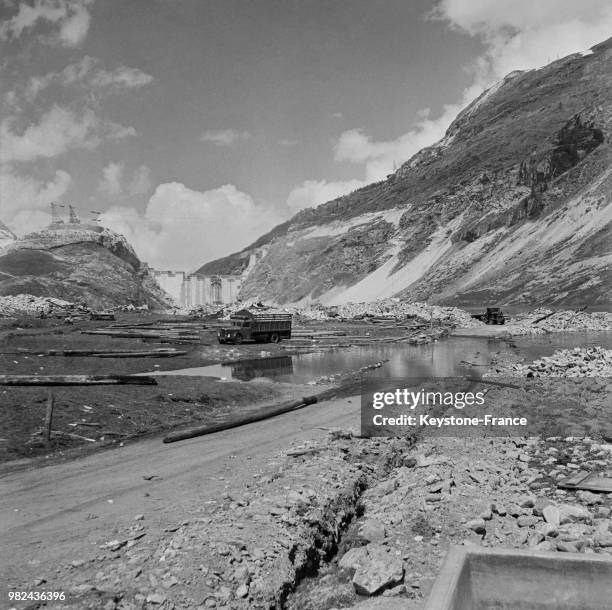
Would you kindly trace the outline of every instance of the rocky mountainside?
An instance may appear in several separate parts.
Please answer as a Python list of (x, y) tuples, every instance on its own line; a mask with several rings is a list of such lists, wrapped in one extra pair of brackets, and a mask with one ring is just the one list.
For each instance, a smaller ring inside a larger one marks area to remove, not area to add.
[(16, 236), (12, 232), (5, 224), (0, 221), (0, 249), (10, 244), (16, 240)]
[(371, 300), (391, 296), (455, 305), (494, 304), (604, 305), (610, 303), (612, 258), (610, 232), (612, 217), (612, 38), (589, 51), (560, 59), (541, 69), (512, 73), (478, 98), (459, 114), (440, 142), (417, 153), (384, 181), (376, 183), (313, 209), (306, 209), (238, 253), (203, 266), (200, 273), (235, 273), (244, 270), (253, 252), (259, 259), (244, 281), (240, 296), (293, 303), (317, 300), (326, 304)]
[(0, 296), (26, 294), (63, 299), (80, 303), (84, 302), (92, 308), (102, 308), (126, 304), (141, 305), (146, 304), (153, 307), (165, 306), (167, 298), (142, 264), (125, 238), (107, 229), (94, 225), (57, 225), (10, 242), (0, 249)]

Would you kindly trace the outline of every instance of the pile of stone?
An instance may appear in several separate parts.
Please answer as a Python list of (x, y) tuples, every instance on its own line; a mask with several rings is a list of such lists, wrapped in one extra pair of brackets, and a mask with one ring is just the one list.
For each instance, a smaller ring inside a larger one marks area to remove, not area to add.
[(545, 308), (540, 308), (531, 312), (519, 314), (513, 317), (506, 328), (512, 335), (533, 334), (542, 334), (546, 332), (581, 331), (591, 331), (612, 330), (612, 313), (604, 312), (597, 312), (589, 313), (582, 311), (567, 310), (555, 312)]
[(480, 321), (472, 319), (469, 313), (454, 307), (444, 307), (418, 302), (405, 301), (398, 298), (388, 298), (369, 302), (349, 303), (336, 306), (326, 306), (315, 304), (295, 311), (305, 319), (314, 320), (323, 320), (335, 318), (355, 320), (362, 319), (373, 319), (395, 321), (410, 318), (417, 318), (428, 321), (440, 322), (462, 327), (475, 327), (483, 325)]
[(551, 357), (544, 357), (529, 364), (510, 364), (504, 367), (496, 367), (496, 373), (501, 374), (508, 374), (527, 377), (608, 377), (612, 376), (612, 350), (599, 347), (591, 347), (589, 348), (578, 348), (556, 351)]
[[(390, 477), (367, 490), (361, 499), (366, 516), (353, 525), (356, 530), (353, 536), (361, 544), (339, 554), (337, 579), (322, 579), (318, 595), (338, 595), (333, 591), (342, 591), (348, 596), (351, 584), (357, 594), (400, 598), (395, 607), (412, 607), (408, 598), (420, 597), (429, 589), (449, 545), (455, 544), (608, 555), (612, 553), (612, 494), (558, 489), (555, 483), (579, 469), (590, 470), (611, 465), (612, 445), (598, 443), (588, 438), (580, 439), (551, 437), (542, 442), (535, 439), (492, 439), (465, 444), (464, 439), (446, 439), (437, 442), (425, 441), (419, 445), (419, 453), (404, 456), (404, 466), (394, 471)], [(347, 584), (346, 572), (353, 580)]]
[(43, 297), (26, 294), (17, 294), (19, 295), (0, 296), (0, 318), (4, 317), (54, 315), (55, 314), (68, 314), (73, 311), (75, 307), (74, 303), (50, 297)]

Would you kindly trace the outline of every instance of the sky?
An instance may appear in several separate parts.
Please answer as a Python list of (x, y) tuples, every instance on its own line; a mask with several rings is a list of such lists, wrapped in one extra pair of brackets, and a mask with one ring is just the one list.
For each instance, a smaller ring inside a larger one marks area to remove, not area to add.
[(99, 215), (101, 223), (125, 235), (141, 258), (157, 269), (194, 270), (204, 263), (244, 248), (265, 232), (304, 208), (319, 204), (383, 178), (420, 149), (440, 139), (458, 111), (511, 70), (536, 68), (567, 54), (582, 51), (612, 35), (612, 2), (603, 0), (279, 0), (0, 0), (0, 219), (20, 236), (49, 224), (49, 202), (72, 204), (84, 221)]

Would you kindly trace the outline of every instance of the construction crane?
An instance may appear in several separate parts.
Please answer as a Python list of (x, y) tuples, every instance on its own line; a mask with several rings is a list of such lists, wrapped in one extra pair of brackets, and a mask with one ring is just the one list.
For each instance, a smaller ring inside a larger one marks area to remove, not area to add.
[(64, 220), (60, 214), (59, 208), (64, 208), (65, 206), (61, 204), (54, 202), (50, 202), (51, 214), (51, 224), (63, 224)]
[(69, 223), (72, 224), (80, 224), (80, 220), (77, 215), (72, 205), (69, 205)]

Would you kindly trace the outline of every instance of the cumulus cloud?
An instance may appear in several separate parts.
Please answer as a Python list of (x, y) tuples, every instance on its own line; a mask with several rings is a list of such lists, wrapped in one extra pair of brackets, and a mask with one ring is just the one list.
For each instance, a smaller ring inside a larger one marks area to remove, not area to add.
[(446, 21), (451, 27), (482, 39), (486, 46), (486, 52), (474, 66), (476, 78), (487, 84), (494, 80), (498, 80), (512, 71), (536, 68), (564, 56), (585, 50), (610, 36), (612, 29), (612, 4), (607, 0), (585, 0), (578, 2), (571, 0), (512, 0), (501, 3), (484, 0), (440, 0), (432, 14), (433, 18)]
[(152, 184), (151, 170), (146, 165), (142, 165), (133, 172), (131, 178), (125, 177), (125, 165), (121, 162), (111, 162), (103, 168), (102, 177), (98, 185), (98, 191), (111, 199), (126, 196), (138, 196), (143, 195), (150, 191)]
[(232, 129), (226, 129), (222, 130), (208, 130), (203, 132), (200, 137), (200, 140), (204, 142), (210, 142), (218, 146), (231, 146), (237, 143), (247, 141), (251, 136), (249, 132)]
[(122, 182), (124, 168), (122, 163), (111, 162), (105, 167), (104, 167), (102, 172), (103, 176), (97, 189), (102, 193), (108, 196), (113, 197), (117, 196), (122, 193), (123, 189), (121, 182)]
[(106, 139), (119, 139), (136, 135), (134, 128), (120, 125), (111, 121), (100, 119), (90, 109), (78, 114), (56, 105), (42, 115), (38, 122), (32, 123), (21, 131), (15, 129), (16, 118), (12, 117), (5, 118), (0, 124), (0, 140), (3, 144), (0, 148), (0, 162), (27, 162), (42, 158), (56, 157), (73, 148), (94, 148)]
[(366, 181), (355, 180), (343, 181), (307, 180), (291, 191), (287, 199), (287, 205), (291, 210), (296, 211), (309, 207), (314, 207), (320, 204), (340, 197), (366, 185)]
[(251, 197), (230, 184), (206, 191), (193, 190), (181, 183), (173, 182), (159, 185), (150, 199), (143, 214), (131, 207), (114, 206), (101, 215), (101, 223), (126, 236), (142, 259), (156, 267), (192, 270), (208, 261), (243, 248), (253, 241), (255, 237), (270, 229), (284, 219), (274, 211), (257, 204)]
[(128, 186), (128, 191), (131, 196), (143, 195), (150, 191), (152, 187), (152, 179), (151, 170), (146, 165), (142, 165), (134, 171), (132, 178)]
[(89, 91), (94, 89), (111, 92), (123, 89), (134, 89), (142, 87), (152, 82), (152, 76), (136, 68), (121, 65), (111, 70), (100, 68), (100, 60), (86, 55), (80, 61), (67, 65), (63, 70), (31, 77), (23, 89), (23, 97), (31, 104), (39, 94), (53, 84), (64, 86), (78, 85)]
[(11, 38), (15, 39), (21, 37), (24, 33), (33, 29), (40, 23), (45, 23), (52, 26), (53, 32), (51, 36), (46, 38), (49, 42), (57, 43), (67, 47), (75, 47), (82, 43), (86, 37), (90, 26), (91, 16), (88, 8), (94, 0), (36, 0), (32, 3), (20, 2), (17, 13), (12, 17), (0, 23), (0, 38), (7, 39)]
[(512, 71), (538, 68), (556, 59), (576, 52), (580, 52), (609, 37), (612, 30), (612, 4), (607, 0), (588, 0), (578, 3), (573, 0), (511, 0), (501, 3), (488, 0), (440, 0), (431, 14), (431, 18), (446, 21), (450, 27), (481, 39), (485, 46), (484, 54), (474, 60), (469, 69), (474, 79), (454, 103), (445, 105), (439, 115), (432, 117), (428, 111), (420, 112), (412, 129), (393, 140), (377, 141), (363, 129), (355, 128), (343, 132), (336, 142), (334, 151), (336, 161), (364, 165), (366, 181), (380, 180), (423, 147), (433, 144), (442, 137), (457, 113), (486, 89)]
[(415, 123), (412, 129), (393, 140), (385, 141), (376, 141), (361, 129), (353, 129), (343, 132), (336, 141), (334, 148), (334, 157), (336, 161), (364, 164), (366, 181), (369, 182), (381, 180), (422, 148), (430, 145), (443, 137), (446, 130), (464, 104), (463, 100), (458, 104), (445, 106), (442, 113), (434, 119), (429, 118), (429, 113), (420, 112), (420, 117)]
[(281, 139), (277, 141), (279, 145), (286, 148), (291, 148), (299, 144), (299, 140), (297, 139)]
[(21, 175), (6, 166), (0, 173), (0, 218), (8, 223), (15, 232), (21, 235), (47, 225), (50, 219), (46, 208), (50, 203), (61, 199), (70, 188), (72, 181), (71, 177), (67, 172), (60, 170), (56, 171), (53, 177), (45, 181)]

